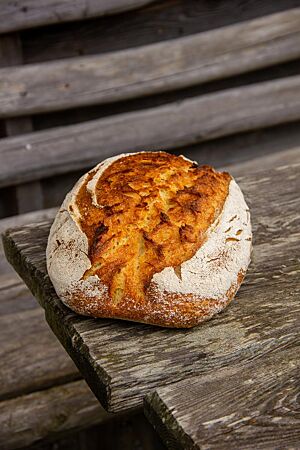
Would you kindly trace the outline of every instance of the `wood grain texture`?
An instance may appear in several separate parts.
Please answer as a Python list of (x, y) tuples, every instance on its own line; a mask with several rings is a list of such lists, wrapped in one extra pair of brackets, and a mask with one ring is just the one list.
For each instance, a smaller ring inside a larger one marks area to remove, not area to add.
[(264, 16), (299, 6), (299, 0), (242, 0), (220, 0), (216, 2), (193, 0), (162, 0), (143, 8), (125, 13), (121, 16), (115, 15), (107, 17), (73, 23), (66, 23), (50, 27), (22, 31), (22, 39), (25, 64), (86, 55), (106, 53), (173, 39), (230, 25)]
[(64, 383), (68, 381), (81, 378), (80, 374), (64, 350), (59, 344), (44, 320), (44, 311), (40, 308), (36, 308), (23, 311), (15, 311), (0, 317), (0, 330), (1, 343), (0, 356), (1, 360), (0, 381), (0, 399), (11, 398), (27, 393)]
[(253, 173), (267, 167), (270, 169), (279, 166), (289, 165), (289, 161), (299, 160), (300, 156), (300, 146), (298, 146), (282, 152), (278, 152), (273, 155), (270, 154), (265, 156), (258, 157), (253, 160), (244, 161), (237, 164), (227, 165), (220, 168), (220, 170), (225, 170), (229, 171), (234, 176), (247, 176), (248, 173)]
[(110, 419), (111, 415), (104, 411), (97, 400), (84, 381), (81, 380), (59, 386), (0, 402), (0, 446), (2, 450), (9, 450), (26, 447), (37, 443), (44, 440), (54, 440), (66, 432), (77, 431)]
[[(37, 308), (38, 304), (36, 300), (29, 291), (27, 287), (17, 275), (1, 274), (0, 277), (0, 318), (7, 314), (11, 314), (17, 312), (25, 311)], [(1, 335), (1, 329), (0, 331), (0, 337)]]
[(127, 151), (153, 150), (173, 148), (239, 132), (255, 129), (299, 119), (300, 115), (300, 76), (293, 76), (282, 79), (244, 86), (167, 104), (159, 107), (117, 115), (80, 124), (38, 132), (0, 140), (0, 155), (2, 163), (0, 169), (0, 186), (12, 184), (74, 170), (96, 164), (100, 159)]
[(244, 86), (257, 84), (268, 81), (283, 79), (300, 74), (300, 59), (273, 66), (271, 70), (267, 68), (242, 74), (221, 80), (212, 81), (212, 82), (189, 87), (181, 90), (169, 91), (163, 93), (130, 99), (126, 101), (116, 102), (106, 104), (92, 105), (80, 108), (74, 108), (67, 115), (65, 111), (57, 111), (34, 115), (32, 116), (35, 131), (42, 131), (64, 126), (73, 125), (93, 120), (101, 119), (130, 112), (143, 111), (147, 109), (154, 108), (169, 104), (174, 104), (187, 99), (201, 96)]
[[(6, 450), (19, 448), (49, 439), (56, 439), (67, 432), (76, 431), (102, 422), (111, 417), (100, 406), (97, 400), (84, 381), (72, 381), (82, 377), (45, 322), (44, 313), (28, 289), (15, 272), (11, 273), (4, 255), (2, 244), (0, 242), (0, 339), (1, 343), (0, 356), (1, 361), (0, 370), (0, 448)], [(55, 216), (56, 209), (40, 211), (6, 219), (0, 221), (0, 233), (10, 227)]]
[(90, 0), (87, 2), (84, 0), (76, 0), (76, 2), (69, 0), (60, 1), (54, 0), (1, 0), (0, 25), (0, 33), (4, 33), (44, 25), (83, 19), (117, 13), (128, 10), (140, 7), (152, 2), (148, 0), (102, 0), (101, 2), (96, 0)]
[(201, 449), (205, 450), (222, 449), (298, 449), (300, 440), (299, 394), (300, 380), (299, 370), (300, 366), (299, 354), (300, 348), (299, 344), (260, 360), (255, 360), (249, 364), (238, 367), (225, 368), (206, 376), (194, 378), (160, 388), (146, 398), (145, 407), (146, 415), (161, 434), (170, 449)]
[[(16, 204), (18, 213), (21, 214), (36, 209), (43, 209), (43, 197), (41, 185), (39, 181), (35, 181), (16, 186), (15, 192), (16, 196)], [(22, 46), (20, 37), (17, 33), (15, 34), (7, 35), (2, 38), (0, 35), (0, 66), (11, 66), (19, 64), (23, 62)], [(5, 120), (4, 125), (6, 136), (12, 136), (34, 131), (33, 130), (32, 121), (29, 117), (24, 117), (20, 118), (14, 118)]]
[[(28, 289), (6, 261), (3, 249), (2, 242), (0, 242), (0, 339), (1, 343), (0, 356), (1, 361), (0, 378), (0, 399), (8, 398), (68, 381), (81, 377), (70, 359), (54, 337), (47, 325), (44, 318), (44, 312), (39, 308), (37, 303)], [(43, 220), (54, 217), (57, 208), (51, 209), (4, 219), (0, 221), (0, 233), (12, 227), (39, 220)]]
[[(7, 229), (21, 226), (28, 223), (33, 222), (43, 221), (49, 219), (53, 219), (57, 211), (57, 208), (50, 208), (42, 210), (28, 213), (16, 216), (5, 218), (0, 220), (0, 234), (4, 233)], [(7, 262), (5, 257), (2, 242), (0, 239), (0, 280), (9, 274), (12, 278), (13, 277), (20, 282), (20, 278), (18, 277), (16, 273)], [(2, 281), (0, 281), (1, 288), (3, 285)]]
[[(218, 168), (222, 168), (230, 171), (235, 176), (248, 167), (249, 172), (260, 170), (265, 167), (275, 168), (276, 166), (288, 164), (294, 161), (293, 156), (289, 159), (289, 154), (300, 152), (300, 122), (292, 122), (274, 127), (242, 133), (211, 140), (185, 148), (179, 148), (175, 150), (176, 154), (183, 154), (192, 160), (196, 160), (201, 164), (207, 164)], [(268, 158), (265, 165), (260, 163), (261, 158)]]
[(104, 55), (76, 58), (47, 63), (0, 69), (0, 117), (16, 116), (111, 102), (178, 89), (238, 74), (294, 59), (300, 56), (300, 7), (290, 10), (223, 28), (178, 39)]
[(73, 313), (59, 301), (47, 276), (45, 262), (45, 249), (50, 223), (46, 222), (21, 228), (7, 233), (4, 240), (7, 257), (37, 297), (45, 310), (47, 320), (52, 329), (74, 360), (96, 395), (107, 410), (114, 411), (128, 410), (141, 404), (143, 396), (158, 386), (193, 376), (214, 372), (219, 368), (263, 357), (271, 352), (286, 348), (298, 342), (299, 336), (296, 324), (299, 320), (299, 216), (294, 212), (299, 210), (299, 154), (294, 163), (242, 178), (240, 183), (251, 209), (255, 241), (251, 266), (246, 279), (236, 299), (226, 311), (202, 326), (189, 330), (170, 330), (126, 322), (84, 318)]

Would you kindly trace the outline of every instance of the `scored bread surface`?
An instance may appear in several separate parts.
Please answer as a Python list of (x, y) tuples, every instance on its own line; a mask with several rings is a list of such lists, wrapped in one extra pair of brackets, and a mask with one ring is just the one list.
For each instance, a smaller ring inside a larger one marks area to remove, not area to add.
[(78, 313), (95, 317), (112, 317), (172, 327), (190, 327), (202, 322), (221, 310), (230, 302), (242, 281), (250, 260), (251, 244), (251, 228), (249, 211), (239, 187), (229, 174), (216, 172), (208, 166), (199, 167), (192, 161), (163, 152), (144, 152), (121, 155), (105, 160), (80, 179), (65, 199), (51, 228), (47, 249), (47, 262), (48, 272), (57, 293), (64, 303)]

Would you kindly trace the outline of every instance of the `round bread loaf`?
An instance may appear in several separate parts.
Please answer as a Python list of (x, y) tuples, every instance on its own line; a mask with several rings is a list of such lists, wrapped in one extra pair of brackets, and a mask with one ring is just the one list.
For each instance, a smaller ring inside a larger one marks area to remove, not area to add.
[(243, 279), (250, 260), (251, 244), (251, 233), (250, 214), (241, 190), (229, 174), (214, 171), (211, 167), (198, 165), (182, 156), (178, 157), (164, 152), (142, 152), (131, 154), (123, 154), (105, 160), (81, 178), (66, 197), (51, 228), (47, 249), (47, 263), (48, 273), (58, 295), (65, 304), (77, 313), (94, 317), (116, 318), (170, 327), (192, 327), (220, 312), (233, 298)]

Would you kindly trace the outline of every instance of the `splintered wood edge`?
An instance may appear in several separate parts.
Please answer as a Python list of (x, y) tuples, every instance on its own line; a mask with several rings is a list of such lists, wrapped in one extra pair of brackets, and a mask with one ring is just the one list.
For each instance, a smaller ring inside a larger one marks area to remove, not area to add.
[(148, 394), (144, 399), (144, 412), (146, 417), (159, 435), (167, 448), (174, 450), (182, 450), (193, 447), (193, 439), (186, 433), (184, 431), (173, 417), (167, 406), (160, 397), (156, 390), (152, 394)]
[[(82, 316), (78, 316), (62, 304), (58, 299), (51, 284), (45, 276), (29, 261), (23, 253), (19, 252), (16, 245), (10, 234), (11, 230), (7, 230), (2, 236), (4, 251), (7, 259), (24, 281), (45, 311), (45, 316), (48, 323), (52, 330), (73, 360), (94, 393), (104, 408), (108, 411), (109, 407), (111, 393), (110, 386), (111, 377), (104, 370), (95, 363), (84, 343), (74, 324), (79, 321), (83, 320)], [(74, 317), (70, 321), (70, 316)], [(49, 286), (45, 287), (47, 282)]]

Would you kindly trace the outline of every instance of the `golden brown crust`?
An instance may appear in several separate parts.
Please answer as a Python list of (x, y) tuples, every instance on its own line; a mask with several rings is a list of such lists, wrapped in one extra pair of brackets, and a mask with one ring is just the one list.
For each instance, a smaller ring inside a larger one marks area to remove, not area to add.
[[(219, 215), (226, 199), (231, 178), (228, 173), (218, 173), (208, 166), (199, 167), (188, 160), (163, 152), (146, 152), (123, 157), (112, 163), (102, 174), (96, 185), (96, 195), (98, 206), (93, 204), (91, 195), (87, 185), (94, 175), (94, 171), (89, 174), (77, 195), (76, 204), (81, 215), (80, 225), (82, 230), (87, 236), (89, 245), (89, 257), (93, 266), (84, 274), (85, 279), (96, 274), (108, 288), (108, 297), (101, 300), (92, 315), (110, 317), (116, 316), (133, 320), (144, 321), (140, 315), (142, 309), (144, 319), (151, 310), (152, 317), (157, 309), (157, 325), (161, 308), (172, 307), (176, 316), (176, 309), (184, 304), (187, 312), (189, 305), (189, 294), (167, 294), (158, 301), (153, 286), (149, 289), (152, 276), (167, 267), (174, 267), (180, 277), (180, 265), (191, 258), (201, 246), (205, 239), (207, 230)], [(84, 293), (78, 293), (77, 297), (73, 291), (72, 305), (76, 307), (76, 303), (84, 303)], [(173, 321), (169, 326), (176, 326)], [(214, 307), (210, 299), (210, 307)]]
[(238, 274), (236, 282), (231, 285), (223, 299), (205, 299), (195, 298), (193, 295), (165, 292), (160, 296), (156, 289), (151, 286), (144, 301), (137, 303), (133, 298), (122, 298), (116, 305), (108, 295), (87, 297), (84, 291), (80, 289), (70, 292), (68, 296), (68, 306), (76, 312), (80, 314), (94, 317), (113, 318), (151, 324), (164, 327), (177, 328), (190, 328), (208, 320), (215, 314), (220, 312), (231, 302), (244, 278), (245, 273), (242, 269)]
[(228, 173), (218, 173), (208, 166), (199, 167), (189, 160), (162, 152), (154, 153), (146, 152), (120, 156), (106, 160), (82, 177), (66, 197), (51, 228), (47, 249), (47, 266), (49, 275), (59, 296), (65, 304), (78, 313), (94, 317), (116, 318), (169, 327), (192, 327), (208, 319), (225, 308), (234, 296), (241, 283), (250, 260), (251, 244), (251, 227), (249, 210), (239, 187)]

